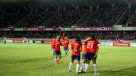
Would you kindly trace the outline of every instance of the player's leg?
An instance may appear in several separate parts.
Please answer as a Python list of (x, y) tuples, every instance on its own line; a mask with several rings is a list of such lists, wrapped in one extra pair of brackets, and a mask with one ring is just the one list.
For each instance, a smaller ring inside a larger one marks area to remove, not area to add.
[(64, 47), (65, 56), (66, 54), (67, 56), (67, 54), (69, 50), (67, 47)]
[(89, 66), (90, 61), (92, 60), (95, 55), (94, 53), (87, 53), (86, 57), (87, 61), (87, 63), (85, 65), (85, 71), (87, 71)]
[(52, 55), (52, 59), (54, 56), (54, 51), (51, 47)]
[(87, 60), (85, 58), (85, 54), (83, 54), (82, 57), (83, 61), (81, 65), (79, 73), (80, 72), (82, 72), (85, 67), (86, 62)]
[(76, 70), (77, 75), (79, 73), (80, 65), (80, 55), (76, 57), (77, 61)]
[(89, 53), (87, 52), (84, 57), (85, 57), (84, 60), (86, 61), (84, 61), (85, 73), (88, 69), (90, 60), (91, 60), (91, 53)]
[(66, 56), (68, 54), (69, 50), (67, 47), (66, 52)]
[(61, 59), (61, 52), (59, 50), (58, 53), (57, 61), (59, 64), (59, 60)]
[(55, 57), (55, 61), (54, 59), (55, 63), (58, 63), (60, 58), (61, 53), (59, 52), (61, 51), (54, 51)]
[(87, 72), (89, 66), (90, 60), (87, 60), (86, 64), (85, 62), (85, 72)]
[(54, 62), (57, 63), (58, 54), (57, 56), (55, 53), (55, 58)]
[(96, 62), (97, 56), (96, 56), (92, 59), (94, 70), (94, 74), (97, 74), (97, 70), (98, 72), (97, 67), (97, 63)]
[(4, 44), (6, 44), (6, 40), (4, 40)]
[(71, 62), (69, 64), (68, 72), (70, 72), (72, 67), (72, 65), (75, 59), (75, 56), (73, 54), (71, 57)]

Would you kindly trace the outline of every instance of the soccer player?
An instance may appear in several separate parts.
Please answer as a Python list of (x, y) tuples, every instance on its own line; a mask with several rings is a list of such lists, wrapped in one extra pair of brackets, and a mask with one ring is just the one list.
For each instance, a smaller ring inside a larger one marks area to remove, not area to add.
[[(85, 58), (85, 57), (87, 46), (88, 45), (84, 43), (84, 48), (82, 56), (83, 62)], [(84, 62), (80, 65), (83, 65), (80, 67), (80, 71), (78, 72), (82, 72), (84, 67), (86, 63)], [(91, 38), (87, 37), (87, 40), (86, 38), (85, 42)]]
[(27, 38), (25, 37), (23, 37), (24, 43), (28, 42), (27, 41)]
[(63, 41), (63, 45), (65, 53), (66, 56), (69, 50), (68, 46), (69, 48), (69, 41), (67, 37), (65, 37), (65, 33), (63, 33), (62, 37)]
[(55, 41), (54, 42), (52, 46), (54, 51), (55, 59), (55, 63), (59, 63), (59, 61), (61, 57), (61, 53), (60, 46), (62, 46), (60, 39), (60, 36), (57, 36)]
[(85, 45), (87, 45), (86, 50), (85, 57), (79, 72), (81, 72), (82, 71), (84, 66), (85, 66), (85, 71), (89, 70), (88, 69), (88, 66), (91, 60), (93, 61), (94, 71), (95, 75), (97, 72), (97, 68), (96, 61), (98, 50), (98, 43), (99, 45), (98, 39), (97, 41), (94, 34), (92, 34), (91, 37), (91, 39), (87, 39), (85, 42)]
[(69, 64), (69, 65), (68, 71), (70, 72), (72, 67), (72, 65), (75, 59), (76, 61), (77, 59), (76, 71), (77, 75), (79, 73), (80, 63), (80, 53), (82, 50), (82, 46), (81, 39), (77, 36), (75, 40), (72, 42), (71, 47), (72, 52), (71, 61)]
[(99, 48), (98, 44), (100, 44), (98, 41), (98, 40), (95, 41), (99, 43), (96, 45), (96, 53), (92, 60), (94, 69), (94, 74), (97, 74), (97, 62), (96, 64), (97, 56)]
[(54, 57), (54, 52), (53, 45), (55, 41), (55, 38), (53, 38), (51, 42), (51, 45), (52, 57)]
[(3, 39), (4, 44), (6, 44), (6, 39), (7, 41), (6, 35)]

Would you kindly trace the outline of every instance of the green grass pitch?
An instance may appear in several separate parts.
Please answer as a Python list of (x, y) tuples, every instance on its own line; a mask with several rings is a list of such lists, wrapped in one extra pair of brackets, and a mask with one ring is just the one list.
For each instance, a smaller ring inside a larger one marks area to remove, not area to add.
[[(72, 72), (68, 73), (68, 67), (70, 60), (71, 52), (69, 52), (68, 56), (64, 56), (64, 53), (62, 49), (62, 58), (59, 64), (54, 64), (54, 59), (52, 58), (51, 57), (50, 45), (40, 44), (21, 44), (15, 43), (17, 44), (10, 43), (6, 44), (0, 43), (0, 76), (76, 76), (75, 70), (76, 64), (75, 62), (72, 68)], [(136, 76), (136, 47), (112, 47), (100, 46), (97, 63), (98, 63), (99, 75), (97, 76)], [(92, 62), (89, 66), (88, 72), (86, 73), (79, 74), (79, 76), (95, 76), (93, 73), (93, 69)]]

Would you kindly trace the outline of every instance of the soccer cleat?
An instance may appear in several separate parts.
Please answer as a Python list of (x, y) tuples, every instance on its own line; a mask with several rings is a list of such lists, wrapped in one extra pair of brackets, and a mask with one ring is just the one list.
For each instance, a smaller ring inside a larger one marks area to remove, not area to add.
[(78, 72), (81, 73), (83, 71), (81, 70)]
[(79, 73), (85, 73), (85, 71), (81, 70), (80, 69)]
[(56, 60), (54, 63), (57, 64)]
[(59, 61), (55, 61), (55, 64), (59, 64)]

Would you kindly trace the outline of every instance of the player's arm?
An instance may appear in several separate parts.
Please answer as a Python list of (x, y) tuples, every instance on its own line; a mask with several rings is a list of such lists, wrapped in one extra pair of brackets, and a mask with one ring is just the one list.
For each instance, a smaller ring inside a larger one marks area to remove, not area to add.
[(60, 40), (60, 45), (63, 46), (62, 42)]
[(86, 42), (90, 40), (90, 38), (87, 38), (84, 42), (85, 45), (88, 43)]
[(62, 38), (64, 41), (65, 37), (65, 33), (62, 34)]
[(95, 58), (97, 56), (99, 48), (97, 43), (96, 47), (95, 51), (96, 49), (96, 53), (94, 57)]
[(51, 45), (51, 46), (54, 50), (55, 44), (55, 43), (54, 41)]
[(73, 50), (73, 44), (71, 44), (71, 50)]
[(82, 45), (80, 45), (80, 49), (79, 47), (80, 52), (82, 52)]
[(69, 41), (68, 39), (68, 43), (69, 45)]

